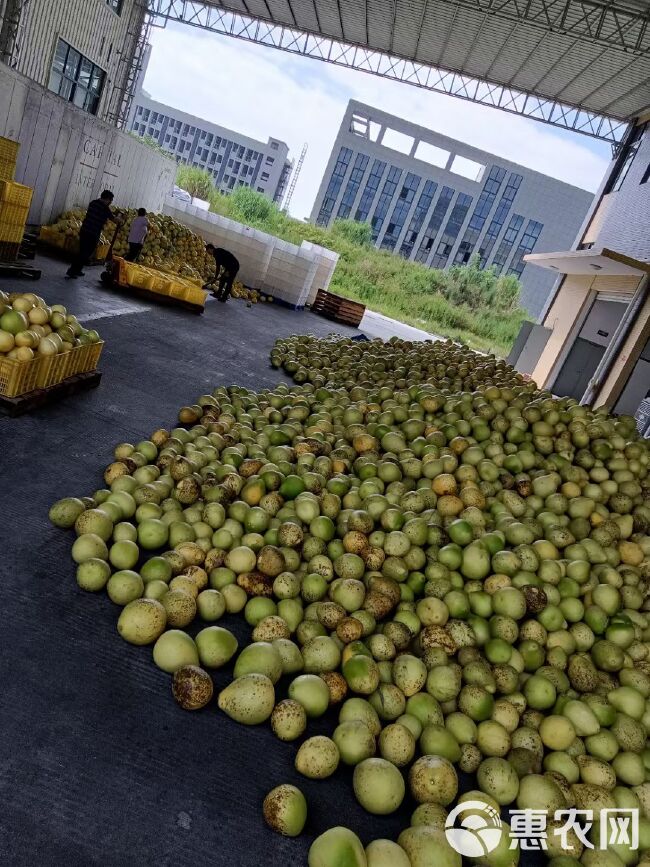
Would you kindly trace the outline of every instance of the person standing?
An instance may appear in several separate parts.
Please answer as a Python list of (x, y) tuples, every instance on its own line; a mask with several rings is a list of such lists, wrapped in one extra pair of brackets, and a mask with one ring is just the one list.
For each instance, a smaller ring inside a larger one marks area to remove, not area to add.
[(142, 250), (149, 226), (148, 222), (146, 209), (140, 207), (131, 225), (127, 241), (129, 246), (129, 250), (125, 257), (126, 261), (136, 262)]
[(239, 262), (233, 254), (223, 248), (219, 248), (210, 243), (206, 245), (206, 252), (210, 253), (214, 257), (216, 266), (215, 278), (213, 282), (213, 296), (223, 303), (226, 302), (230, 294), (234, 281), (239, 270)]
[(115, 195), (109, 190), (104, 190), (99, 198), (90, 202), (79, 232), (79, 251), (65, 275), (70, 278), (76, 278), (84, 275), (83, 267), (87, 265), (93, 254), (100, 240), (103, 228), (108, 220), (118, 224), (122, 221), (109, 209)]

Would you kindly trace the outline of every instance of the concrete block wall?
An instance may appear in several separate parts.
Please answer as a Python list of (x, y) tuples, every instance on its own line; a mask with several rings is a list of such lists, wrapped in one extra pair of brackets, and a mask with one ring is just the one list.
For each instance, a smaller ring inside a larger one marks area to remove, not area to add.
[(335, 252), (306, 241), (299, 246), (214, 213), (204, 211), (193, 205), (168, 196), (162, 211), (187, 226), (206, 240), (231, 251), (240, 261), (240, 271), (238, 277), (246, 286), (263, 291), (291, 306), (300, 308), (313, 301), (318, 289), (327, 289), (339, 258)]
[(160, 211), (166, 196), (173, 187), (176, 169), (174, 162), (112, 126), (81, 110), (3, 64), (0, 64), (0, 135), (19, 142), (20, 147), (15, 180), (35, 189), (28, 221), (33, 224), (44, 224), (52, 221), (63, 211), (76, 207), (84, 207), (106, 187), (114, 191), (116, 206), (143, 207), (150, 211)]

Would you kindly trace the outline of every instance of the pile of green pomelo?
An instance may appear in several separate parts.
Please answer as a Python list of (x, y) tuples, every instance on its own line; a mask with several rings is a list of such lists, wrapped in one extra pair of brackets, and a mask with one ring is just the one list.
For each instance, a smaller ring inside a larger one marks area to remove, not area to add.
[[(212, 670), (231, 665), (233, 681), (215, 698), (220, 710), (246, 726), (268, 723), (279, 740), (296, 743), (295, 768), (309, 779), (326, 779), (342, 764), (353, 766), (353, 794), (369, 814), (390, 815), (409, 797), (413, 808), (411, 823), (395, 840), (375, 840), (365, 848), (354, 832), (337, 826), (313, 840), (309, 867), (460, 867), (461, 858), (445, 836), (445, 821), (453, 805), (478, 800), (494, 807), (548, 811), (546, 857), (553, 867), (650, 865), (650, 602), (650, 443), (638, 438), (634, 421), (540, 392), (504, 362), (447, 342), (419, 344), (295, 336), (275, 342), (270, 361), (298, 383), (260, 392), (220, 387), (179, 411), (179, 428), (155, 431), (147, 441), (117, 444), (101, 490), (88, 497), (62, 499), (49, 510), (54, 525), (76, 530), (72, 553), (81, 589), (102, 591), (120, 608), (116, 630), (128, 643), (153, 645), (153, 663), (170, 674), (174, 699), (185, 709), (198, 710), (213, 701)], [(596, 812), (589, 839), (597, 847), (600, 809), (639, 809), (639, 847), (590, 848), (573, 832), (563, 849), (554, 812), (570, 808)], [(271, 828), (290, 837), (302, 833), (309, 807), (300, 789), (285, 783), (269, 793), (262, 807)], [(521, 857), (505, 822), (500, 844), (471, 863), (513, 867)], [(251, 643), (240, 649), (236, 637), (217, 621), (240, 613), (251, 628)], [(329, 735), (309, 736), (308, 723), (335, 707), (339, 722)], [(473, 789), (459, 794), (459, 771), (476, 779)]]

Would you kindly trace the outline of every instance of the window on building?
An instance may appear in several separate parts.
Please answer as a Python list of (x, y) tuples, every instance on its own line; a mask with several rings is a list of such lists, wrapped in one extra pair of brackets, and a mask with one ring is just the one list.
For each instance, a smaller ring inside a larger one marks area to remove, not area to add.
[(274, 164), (274, 157), (270, 156), (267, 156), (265, 162), (266, 165), (270, 165)]
[(252, 149), (248, 149), (246, 150), (245, 159), (246, 161), (250, 161), (252, 159), (253, 153)]
[(523, 235), (519, 242), (518, 246), (514, 255), (507, 273), (520, 277), (526, 265), (524, 257), (532, 252), (544, 225), (534, 220), (529, 220)]
[(189, 131), (191, 135), (194, 135), (196, 131), (196, 129), (194, 126), (190, 126)]
[(182, 122), (180, 121), (176, 121), (175, 126), (175, 131), (176, 133), (180, 133), (182, 126)]
[(245, 151), (245, 147), (242, 145), (240, 145), (238, 149), (238, 157), (241, 158), (244, 156)]
[(201, 130), (200, 136), (200, 140), (205, 141), (207, 134), (205, 130)]
[(640, 183), (643, 184), (647, 183), (650, 179), (650, 162), (649, 162), (643, 175)]
[(152, 123), (156, 123), (158, 119), (158, 115), (157, 112), (153, 112), (151, 116), (151, 121)]
[(496, 166), (492, 166), (480, 194), (466, 230), (454, 259), (454, 264), (468, 264), (476, 244), (481, 234), (488, 216), (493, 206), (502, 182), (507, 174), (506, 170)]
[(122, 0), (106, 0), (106, 4), (117, 14), (120, 15), (122, 10)]
[(389, 207), (398, 185), (402, 172), (398, 167), (390, 166), (386, 179), (384, 182), (371, 222), (372, 236), (373, 242), (376, 241), (379, 235)]
[(213, 151), (210, 155), (209, 161), (210, 165), (214, 165), (216, 160), (216, 153), (214, 152)]
[(245, 185), (245, 181), (240, 179), (239, 179), (237, 183), (238, 186), (243, 186)]
[(317, 224), (323, 226), (327, 225), (331, 217), (336, 200), (352, 156), (352, 150), (348, 148), (342, 147), (340, 151), (327, 187), (319, 212), (317, 220)]
[(367, 219), (371, 209), (384, 171), (386, 167), (386, 162), (379, 160), (374, 160), (373, 164), (357, 208), (354, 219), (358, 221), (365, 222)]
[(437, 186), (435, 182), (427, 180), (414, 210), (400, 249), (400, 255), (409, 258), (433, 199)]
[(365, 170), (369, 161), (369, 156), (359, 153), (356, 156), (346, 187), (345, 187), (337, 215), (340, 218), (348, 218), (353, 204), (360, 186)]
[(472, 197), (466, 194), (459, 193), (451, 212), (439, 243), (430, 265), (435, 268), (442, 268), (446, 267), (450, 255), (472, 201)]
[(420, 262), (425, 263), (432, 248), (434, 241), (446, 214), (455, 193), (455, 189), (443, 186), (434, 207), (426, 229), (422, 236), (418, 250), (415, 256), (415, 260)]
[(523, 179), (521, 175), (512, 172), (507, 181), (506, 186), (497, 205), (491, 221), (480, 244), (478, 252), (480, 259), (480, 267), (485, 267), (489, 260), (498, 237)]
[(412, 173), (408, 173), (392, 213), (388, 226), (381, 243), (381, 249), (394, 250), (396, 244), (416, 193), (421, 181), (421, 177)]
[(258, 186), (257, 189), (258, 192), (263, 193), (264, 193), (264, 189), (262, 187)]
[(217, 156), (217, 163), (222, 163), (223, 159), (223, 155), (219, 154)]
[(153, 133), (153, 137), (156, 139), (158, 139), (160, 135), (160, 130), (156, 129), (155, 129)]
[(206, 143), (209, 148), (210, 146), (211, 148), (214, 137), (213, 133), (209, 133), (206, 138)]
[(150, 114), (150, 110), (148, 109), (144, 109), (143, 114), (143, 119), (144, 121), (148, 121)]
[(511, 219), (505, 232), (503, 238), (491, 263), (497, 274), (500, 274), (511, 253), (524, 221), (524, 217), (515, 213)]
[(236, 161), (234, 165), (234, 172), (235, 174), (239, 173), (241, 167), (241, 163), (240, 161)]
[(269, 173), (267, 172), (262, 172), (261, 175), (261, 180), (264, 181), (268, 181), (269, 179)]
[(143, 112), (143, 110), (142, 106), (138, 106), (136, 112), (137, 116), (141, 116)]
[(91, 114), (96, 114), (104, 85), (105, 73), (88, 59), (79, 53), (63, 40), (59, 38), (56, 49), (49, 78), (49, 89), (56, 93), (64, 99)]
[(275, 141), (272, 141), (270, 147), (271, 145), (271, 149), (276, 150), (280, 149), (279, 148), (279, 143)]
[(231, 177), (228, 183), (229, 188), (232, 189), (234, 188), (236, 178), (234, 177), (235, 176)]

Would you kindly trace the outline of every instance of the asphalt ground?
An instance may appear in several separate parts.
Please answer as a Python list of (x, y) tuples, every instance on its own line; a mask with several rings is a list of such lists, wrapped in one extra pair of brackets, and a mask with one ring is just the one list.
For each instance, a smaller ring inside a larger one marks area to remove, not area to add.
[[(35, 291), (51, 303), (63, 303), (104, 338), (101, 387), (14, 419), (0, 416), (0, 522), (2, 615), (0, 633), (0, 864), (15, 866), (185, 867), (282, 867), (306, 864), (308, 847), (315, 836), (337, 823), (354, 829), (365, 844), (378, 837), (397, 838), (415, 805), (407, 797), (400, 811), (388, 817), (371, 817), (353, 797), (350, 770), (342, 767), (327, 781), (308, 781), (293, 766), (297, 745), (278, 742), (267, 725), (246, 728), (231, 721), (212, 703), (200, 712), (181, 711), (172, 698), (169, 676), (152, 664), (151, 649), (126, 644), (115, 631), (119, 609), (103, 594), (88, 594), (77, 588), (70, 550), (75, 534), (49, 525), (48, 506), (62, 496), (84, 496), (103, 486), (102, 473), (117, 442), (145, 439), (156, 427), (173, 427), (179, 407), (218, 386), (236, 384), (258, 389), (289, 380), (269, 366), (268, 353), (276, 337), (296, 333), (357, 333), (311, 314), (264, 303), (247, 309), (243, 301), (209, 302), (202, 316), (116, 294), (100, 286), (98, 268), (89, 268), (85, 279), (65, 281), (65, 264), (42, 257), (43, 278), (37, 283), (0, 280), (4, 291)], [(264, 826), (261, 809), (265, 794), (285, 781), (299, 786), (309, 802), (309, 820), (300, 839), (282, 838)], [(239, 615), (220, 620), (245, 644), (250, 631)], [(336, 723), (334, 712), (310, 725), (308, 734), (331, 733)], [(214, 674), (216, 692), (230, 681), (231, 666)]]

